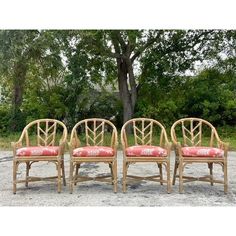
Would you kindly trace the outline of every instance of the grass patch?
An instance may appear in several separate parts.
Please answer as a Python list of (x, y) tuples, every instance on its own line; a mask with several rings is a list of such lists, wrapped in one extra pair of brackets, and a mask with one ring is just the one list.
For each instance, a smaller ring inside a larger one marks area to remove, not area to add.
[[(230, 150), (236, 150), (236, 128), (232, 127), (221, 128), (217, 129), (220, 137), (222, 141), (227, 142), (230, 144)], [(5, 136), (0, 136), (0, 150), (11, 150), (11, 142), (14, 142), (18, 140), (21, 134), (22, 133), (12, 133), (14, 134), (3, 135)], [(105, 145), (110, 145), (111, 139), (110, 141), (111, 136), (109, 135), (105, 135), (104, 140)], [(130, 136), (128, 140), (129, 144), (134, 144), (134, 140), (133, 136)], [(120, 138), (120, 133), (119, 131), (118, 140), (119, 144), (118, 145), (118, 149), (122, 149)], [(34, 135), (33, 134), (30, 138), (33, 140), (32, 145), (36, 144), (36, 136)], [(204, 138), (202, 143), (206, 145), (208, 142), (208, 138)], [(60, 134), (59, 136), (58, 134), (56, 139), (59, 140)], [(85, 140), (83, 138), (82, 140), (82, 144), (83, 144)], [(69, 141), (70, 137), (70, 133), (67, 140)], [(168, 135), (169, 141), (170, 139), (170, 135)], [(66, 147), (66, 151), (68, 151), (68, 147)]]
[(15, 134), (10, 134), (2, 136), (0, 136), (0, 150), (11, 150), (11, 142), (14, 142), (18, 140), (20, 136), (20, 132), (19, 134), (17, 133)]

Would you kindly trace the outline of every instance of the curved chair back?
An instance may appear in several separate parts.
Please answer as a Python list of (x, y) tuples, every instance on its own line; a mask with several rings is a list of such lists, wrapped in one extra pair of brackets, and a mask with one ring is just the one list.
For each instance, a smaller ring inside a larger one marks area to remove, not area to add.
[(70, 143), (72, 143), (74, 147), (79, 147), (83, 142), (83, 145), (88, 146), (110, 146), (114, 148), (117, 146), (117, 130), (115, 126), (109, 121), (104, 119), (98, 118), (89, 118), (91, 119), (86, 119), (79, 122), (72, 128)]
[(155, 145), (156, 143), (160, 146), (163, 147), (168, 140), (165, 128), (164, 127), (161, 123), (153, 119), (145, 118), (135, 118), (126, 122), (123, 126), (121, 132), (121, 138), (122, 144), (125, 148), (129, 146), (128, 142), (127, 133), (128, 130), (131, 131), (131, 135), (133, 135), (133, 139), (134, 145)]
[(204, 144), (211, 147), (215, 144), (219, 147), (219, 142), (220, 140), (217, 132), (215, 128), (212, 124), (205, 120), (198, 118), (184, 118), (179, 120), (178, 120), (172, 125), (171, 130), (171, 134), (172, 140), (174, 144), (181, 143), (183, 147), (184, 146), (205, 146)]
[[(55, 146), (55, 144), (59, 144), (61, 142), (66, 142), (67, 136), (67, 129), (66, 127), (61, 121), (53, 119), (39, 119), (29, 123), (23, 130), (20, 138), (19, 141), (25, 141), (26, 146), (30, 146), (34, 145), (41, 146)], [(37, 138), (35, 139), (37, 140), (32, 140), (33, 138), (30, 139), (29, 136)], [(60, 138), (56, 136), (59, 136), (60, 133)], [(58, 138), (59, 140), (56, 139)]]

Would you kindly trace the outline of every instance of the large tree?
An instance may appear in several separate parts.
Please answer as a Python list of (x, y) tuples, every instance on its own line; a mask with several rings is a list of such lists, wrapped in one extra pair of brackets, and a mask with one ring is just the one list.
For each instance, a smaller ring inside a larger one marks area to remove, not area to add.
[[(63, 75), (60, 76), (60, 73), (64, 73), (64, 68), (62, 64), (60, 44), (57, 31), (20, 30), (0, 30), (0, 58), (1, 62), (0, 67), (0, 79), (6, 79), (12, 90), (12, 102), (10, 124), (10, 130), (14, 131), (21, 130), (24, 125), (24, 119), (21, 107), (22, 105), (25, 90), (30, 82), (30, 85), (35, 84), (35, 88), (30, 87), (37, 90), (38, 81), (42, 81), (40, 84), (48, 90), (53, 84), (58, 83), (58, 79), (64, 79)], [(25, 83), (28, 79), (29, 83)]]
[[(205, 30), (85, 30), (49, 31), (45, 30), (21, 31), (6, 31), (0, 31), (0, 55), (1, 63), (0, 67), (1, 77), (10, 81), (12, 85), (12, 130), (20, 129), (17, 116), (21, 114), (24, 91), (27, 89), (27, 99), (34, 100), (34, 95), (39, 98), (50, 96), (43, 100), (45, 104), (51, 100), (50, 95), (59, 91), (62, 95), (52, 96), (53, 102), (47, 105), (50, 109), (50, 114), (63, 119), (62, 113), (68, 113), (72, 121), (78, 119), (78, 113), (83, 112), (89, 101), (92, 91), (107, 89), (108, 86), (111, 91), (118, 90), (123, 109), (123, 123), (134, 116), (140, 94), (148, 96), (150, 91), (154, 91), (151, 99), (158, 99), (153, 88), (160, 87), (164, 96), (174, 85), (175, 78), (184, 75), (187, 70), (192, 70), (195, 61), (218, 59), (219, 53), (225, 50), (229, 56), (234, 41), (235, 31)], [(54, 112), (53, 106), (57, 102), (58, 112)], [(29, 103), (26, 108), (30, 107)]]
[(17, 130), (17, 125), (20, 129), (18, 121), (22, 119), (22, 114), (20, 108), (23, 100), (23, 96), (24, 88), (27, 72), (29, 67), (29, 63), (31, 55), (32, 44), (37, 36), (39, 31), (28, 31), (16, 30), (18, 31), (12, 30), (2, 30), (0, 33), (0, 55), (1, 63), (0, 67), (1, 71), (1, 77), (5, 76), (5, 78), (9, 79), (12, 84), (13, 91), (12, 94), (12, 106), (11, 127), (12, 131)]
[(151, 82), (154, 86), (158, 83), (165, 83), (166, 80), (185, 72), (188, 69), (192, 67), (194, 61), (206, 59), (215, 51), (215, 43), (219, 44), (219, 40), (222, 38), (219, 31), (209, 30), (99, 30), (95, 31), (74, 31), (71, 58), (69, 58), (69, 68), (73, 79), (86, 81), (86, 83), (93, 82), (109, 81), (118, 82), (119, 95), (123, 105), (123, 123), (133, 117), (139, 91), (143, 83)]

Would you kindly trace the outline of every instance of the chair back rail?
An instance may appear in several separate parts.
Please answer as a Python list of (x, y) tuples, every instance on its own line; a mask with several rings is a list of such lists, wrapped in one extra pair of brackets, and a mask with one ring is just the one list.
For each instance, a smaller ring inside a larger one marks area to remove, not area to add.
[(29, 130), (32, 129), (36, 129), (35, 131), (37, 136), (36, 138), (37, 142), (37, 146), (54, 146), (56, 141), (57, 128), (61, 127), (63, 131), (62, 136), (60, 140), (62, 142), (66, 142), (67, 134), (67, 129), (65, 125), (60, 121), (53, 119), (41, 119), (30, 122), (23, 130), (21, 136), (19, 140), (21, 142), (25, 140), (26, 146), (30, 146), (31, 145), (29, 135)]
[(108, 133), (107, 129), (112, 131), (111, 132), (111, 141), (110, 146), (112, 147), (116, 147), (117, 145), (117, 131), (115, 126), (109, 121), (104, 119), (98, 118), (93, 118), (89, 119), (86, 119), (79, 122), (72, 129), (70, 142), (73, 142), (76, 147), (80, 146), (82, 142), (80, 139), (79, 135), (81, 136), (85, 135), (85, 145), (88, 146), (104, 146), (104, 137), (106, 133)]
[[(174, 144), (181, 143), (180, 138), (182, 138), (182, 145), (185, 146), (202, 146), (203, 144), (203, 135), (204, 131), (208, 129), (210, 133), (209, 134), (209, 146), (213, 146), (216, 141), (218, 147), (220, 140), (220, 139), (216, 130), (212, 124), (205, 120), (198, 118), (184, 118), (177, 121), (172, 125), (171, 130), (171, 136), (174, 143)], [(176, 134), (178, 128), (180, 132), (182, 133), (178, 135), (178, 138)]]
[(126, 129), (130, 126), (131, 126), (131, 130), (134, 137), (134, 144), (137, 145), (153, 145), (154, 141), (154, 135), (156, 135), (154, 132), (155, 127), (157, 127), (160, 129), (159, 138), (159, 145), (163, 147), (168, 140), (166, 132), (164, 127), (162, 124), (155, 120), (146, 118), (135, 118), (126, 122), (123, 126), (121, 132), (121, 139), (123, 147), (128, 147), (128, 142)]

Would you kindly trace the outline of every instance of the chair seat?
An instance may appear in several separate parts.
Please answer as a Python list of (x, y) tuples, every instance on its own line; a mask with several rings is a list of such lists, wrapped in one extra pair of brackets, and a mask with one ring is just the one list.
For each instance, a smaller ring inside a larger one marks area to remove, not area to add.
[(59, 152), (59, 147), (57, 146), (30, 146), (32, 147), (27, 147), (19, 148), (16, 152), (16, 156), (57, 156)]
[(155, 157), (163, 157), (167, 156), (167, 150), (162, 148), (158, 146), (144, 145), (138, 145), (136, 146), (131, 146), (127, 148), (126, 149), (126, 156), (135, 157), (148, 157), (146, 156)]
[(184, 147), (180, 150), (182, 150), (182, 156), (195, 157), (223, 157), (224, 155), (224, 151), (222, 149), (211, 147)]
[(73, 150), (73, 156), (76, 157), (110, 157), (114, 156), (114, 149), (110, 147), (102, 146), (87, 146), (83, 147), (77, 148)]

